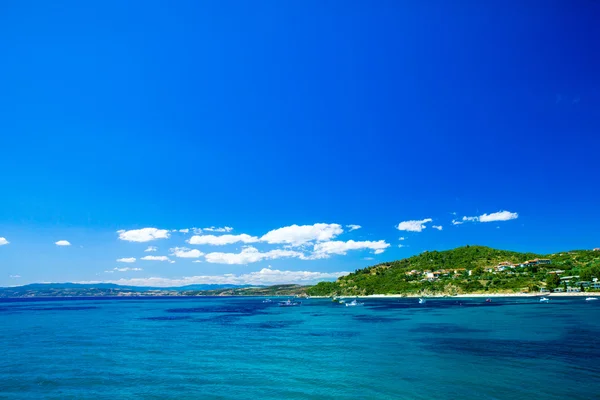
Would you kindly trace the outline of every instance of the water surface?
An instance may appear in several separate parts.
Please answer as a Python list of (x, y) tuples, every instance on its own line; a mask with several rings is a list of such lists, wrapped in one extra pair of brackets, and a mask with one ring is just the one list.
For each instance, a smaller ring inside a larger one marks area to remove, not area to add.
[(323, 299), (304, 300), (300, 307), (278, 307), (276, 303), (263, 303), (261, 298), (196, 298), (37, 299), (0, 301), (0, 398), (16, 399), (191, 398), (214, 399), (450, 399), (467, 398), (490, 399), (522, 399), (528, 397), (583, 399), (597, 398), (600, 381), (600, 302), (587, 302), (582, 298), (553, 298), (548, 305), (530, 298), (495, 299), (491, 304), (482, 299), (449, 299), (431, 300), (420, 306), (416, 299), (367, 299), (364, 307), (344, 307)]

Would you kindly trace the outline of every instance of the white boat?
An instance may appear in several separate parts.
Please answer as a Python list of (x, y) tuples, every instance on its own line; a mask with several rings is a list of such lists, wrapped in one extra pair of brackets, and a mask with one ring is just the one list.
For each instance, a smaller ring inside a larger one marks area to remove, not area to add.
[(588, 301), (592, 301), (597, 300), (599, 299), (596, 297), (588, 297), (584, 300)]
[(263, 303), (272, 303), (272, 300), (270, 299), (266, 299), (261, 302)]
[(545, 297), (542, 297), (540, 300), (540, 302), (549, 302), (549, 299)]
[(356, 299), (349, 303), (344, 304), (346, 305), (346, 307), (362, 306), (365, 304), (361, 302), (358, 302)]
[(293, 306), (297, 306), (301, 304), (300, 302), (295, 302), (288, 299), (288, 300), (281, 302), (279, 302), (279, 306), (288, 307)]
[(419, 298), (419, 304), (424, 304), (426, 303), (426, 299), (424, 298)]

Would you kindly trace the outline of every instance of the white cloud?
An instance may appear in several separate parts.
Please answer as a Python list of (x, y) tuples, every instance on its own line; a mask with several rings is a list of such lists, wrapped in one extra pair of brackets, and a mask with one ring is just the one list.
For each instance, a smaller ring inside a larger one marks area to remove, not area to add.
[(443, 226), (440, 226), (432, 225), (432, 228), (436, 229), (440, 231), (443, 230)]
[(10, 275), (9, 277), (13, 279), (17, 279), (22, 277), (19, 275)]
[(155, 246), (148, 246), (146, 250), (144, 251), (147, 252), (155, 252), (159, 249)]
[(399, 237), (399, 240), (402, 241), (406, 240), (406, 237)]
[(224, 245), (236, 243), (240, 242), (243, 243), (254, 243), (259, 241), (259, 238), (244, 234), (236, 235), (227, 234), (218, 236), (212, 235), (195, 235), (190, 238), (187, 242), (194, 245)]
[(375, 241), (358, 241), (351, 240), (347, 241), (331, 241), (314, 244), (314, 251), (310, 258), (328, 258), (331, 254), (344, 255), (350, 250), (362, 250), (366, 249), (373, 250), (374, 254), (380, 254), (384, 252), (386, 248), (391, 246), (383, 240)]
[(452, 224), (454, 225), (458, 225), (463, 224), (463, 222), (456, 220), (452, 220)]
[[(192, 276), (175, 279), (158, 277), (123, 279), (114, 280), (106, 282), (122, 285), (133, 286), (144, 286), (165, 287), (182, 286), (194, 284), (222, 284), (245, 285), (264, 285), (287, 284), (311, 284), (325, 280), (332, 280), (349, 274), (349, 272), (326, 272), (298, 271), (280, 270), (268, 268), (264, 268), (259, 271), (239, 275), (233, 274), (198, 276)], [(100, 283), (97, 281), (85, 281), (77, 283)]]
[(288, 244), (296, 246), (315, 241), (320, 242), (328, 241), (343, 233), (343, 230), (339, 224), (334, 224), (318, 223), (311, 225), (293, 225), (272, 230), (261, 237), (261, 240), (271, 244)]
[(183, 258), (198, 258), (205, 254), (196, 249), (191, 249), (183, 247), (176, 247), (170, 249), (172, 255), (176, 257)]
[(0, 237), (0, 246), (2, 245), (6, 245), (10, 243), (6, 238), (2, 237)]
[(169, 258), (166, 256), (145, 256), (141, 258), (141, 260), (154, 261), (169, 261)]
[(413, 220), (401, 222), (398, 224), (397, 229), (401, 231), (418, 232), (420, 232), (427, 227), (424, 224), (432, 222), (432, 218), (425, 218), (427, 219), (419, 220)]
[(55, 245), (60, 246), (69, 246), (72, 244), (66, 240), (60, 240), (56, 242), (55, 241)]
[(172, 264), (176, 263), (176, 261), (172, 260), (170, 260), (169, 263)]
[(137, 260), (135, 259), (137, 258), (131, 257), (127, 258), (121, 258), (116, 260), (117, 262), (128, 263), (133, 263)]
[(106, 273), (122, 272), (133, 271), (143, 271), (143, 269), (141, 268), (133, 268), (126, 267), (122, 268), (115, 268), (112, 270), (103, 271)]
[(202, 261), (200, 260), (195, 260), (191, 262), (195, 263), (202, 263)]
[(248, 246), (243, 248), (240, 253), (232, 253), (214, 252), (206, 254), (205, 257), (206, 261), (210, 263), (225, 264), (247, 264), (269, 259), (288, 258), (294, 257), (295, 258), (305, 258), (304, 254), (296, 251), (279, 249), (273, 250), (266, 252), (261, 252), (253, 246)]
[(347, 229), (348, 227), (350, 231), (353, 231), (361, 228), (361, 226), (360, 225), (350, 224), (351, 225), (346, 225)]
[(189, 233), (189, 229), (180, 229), (179, 232), (182, 233)]
[(484, 214), (480, 216), (479, 217), (479, 221), (481, 222), (485, 222), (506, 221), (516, 219), (518, 218), (518, 213), (506, 211), (500, 211), (494, 213), (488, 214)]
[(487, 214), (483, 214), (479, 216), (465, 216), (461, 219), (464, 221), (473, 222), (492, 222), (513, 220), (518, 218), (518, 213), (514, 212), (504, 211), (498, 211), (498, 212)]
[(398, 244), (398, 247), (401, 248), (407, 247), (407, 245), (402, 244)]
[(231, 227), (226, 226), (224, 227), (215, 227), (214, 226), (210, 227), (201, 229), (204, 231), (213, 232), (218, 232), (222, 233), (225, 232), (229, 232), (233, 231), (233, 228)]
[(116, 232), (119, 233), (119, 239), (126, 241), (137, 242), (146, 242), (158, 239), (166, 239), (170, 237), (169, 231), (164, 229), (150, 228), (141, 228), (143, 229), (131, 230), (120, 230)]

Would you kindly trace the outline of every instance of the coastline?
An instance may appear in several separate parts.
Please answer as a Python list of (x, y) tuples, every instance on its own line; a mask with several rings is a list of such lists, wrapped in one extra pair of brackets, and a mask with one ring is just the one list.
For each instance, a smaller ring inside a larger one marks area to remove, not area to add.
[[(405, 295), (397, 294), (391, 294), (387, 295), (383, 294), (378, 294), (362, 296), (336, 296), (336, 297), (345, 299), (350, 298), (362, 298), (366, 299), (371, 298), (418, 298), (422, 297), (431, 298), (489, 298), (516, 297), (600, 297), (600, 292), (590, 292), (580, 293), (577, 292), (573, 293), (478, 293), (449, 295), (423, 295), (409, 294)], [(311, 298), (328, 298), (332, 296), (311, 296)]]

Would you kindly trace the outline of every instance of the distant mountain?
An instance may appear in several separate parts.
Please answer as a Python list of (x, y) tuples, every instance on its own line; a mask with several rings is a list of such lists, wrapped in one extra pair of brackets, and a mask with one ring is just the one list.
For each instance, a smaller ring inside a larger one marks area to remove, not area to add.
[(176, 292), (182, 294), (186, 292), (202, 292), (235, 289), (243, 289), (257, 286), (245, 285), (213, 284), (201, 284), (189, 285), (178, 287), (149, 287), (129, 286), (119, 285), (111, 283), (103, 283), (83, 284), (66, 282), (64, 283), (37, 283), (14, 287), (10, 287), (0, 288), (0, 297), (38, 297), (67, 296), (71, 297), (88, 296), (140, 295), (150, 292), (156, 292), (169, 293)]
[(219, 284), (196, 284), (177, 287), (162, 287), (140, 286), (129, 286), (110, 283), (101, 283), (85, 284), (65, 282), (66, 283), (36, 283), (12, 287), (10, 289), (36, 290), (59, 289), (71, 289), (75, 288), (82, 289), (123, 289), (140, 291), (157, 290), (210, 290), (228, 288), (235, 288), (250, 287), (253, 285), (241, 285)]

